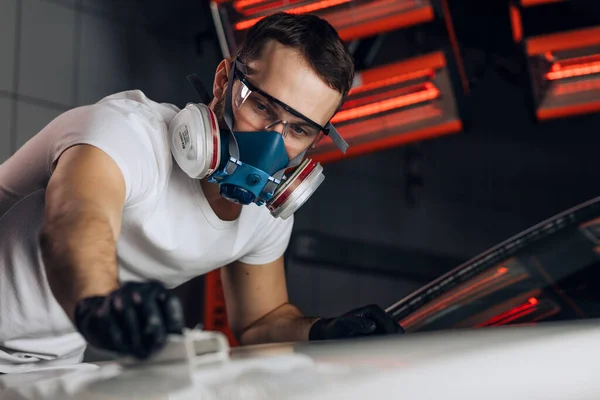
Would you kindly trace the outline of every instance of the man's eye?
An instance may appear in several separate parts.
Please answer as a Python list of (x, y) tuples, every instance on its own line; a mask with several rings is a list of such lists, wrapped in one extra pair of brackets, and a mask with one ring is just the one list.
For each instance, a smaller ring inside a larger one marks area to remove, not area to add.
[(255, 102), (256, 106), (257, 109), (262, 112), (266, 112), (267, 111), (267, 107), (263, 104), (259, 102)]
[(293, 130), (295, 134), (302, 135), (307, 135), (307, 132), (300, 126), (296, 125), (292, 125), (292, 130)]

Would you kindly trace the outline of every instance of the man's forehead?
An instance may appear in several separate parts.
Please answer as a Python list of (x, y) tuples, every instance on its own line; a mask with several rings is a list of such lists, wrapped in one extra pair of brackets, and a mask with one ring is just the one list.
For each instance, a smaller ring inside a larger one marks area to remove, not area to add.
[(264, 48), (260, 58), (248, 64), (248, 77), (257, 87), (316, 122), (323, 124), (329, 120), (335, 111), (342, 97), (336, 90), (329, 87), (316, 74), (298, 52), (282, 45), (269, 43)]

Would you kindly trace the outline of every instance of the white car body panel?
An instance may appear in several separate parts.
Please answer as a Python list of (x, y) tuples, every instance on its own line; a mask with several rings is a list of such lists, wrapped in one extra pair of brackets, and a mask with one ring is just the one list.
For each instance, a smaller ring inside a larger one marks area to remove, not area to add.
[(230, 361), (209, 364), (190, 369), (183, 363), (161, 366), (141, 365), (134, 368), (123, 368), (115, 362), (102, 363), (99, 368), (90, 367), (79, 370), (63, 368), (0, 377), (0, 400), (44, 400), (67, 399), (89, 400), (162, 399), (193, 400), (208, 399), (363, 399), (374, 398), (429, 399), (560, 399), (583, 400), (600, 398), (600, 380), (596, 377), (600, 366), (600, 324), (594, 321), (539, 325), (440, 332), (333, 342), (282, 344), (233, 348)]

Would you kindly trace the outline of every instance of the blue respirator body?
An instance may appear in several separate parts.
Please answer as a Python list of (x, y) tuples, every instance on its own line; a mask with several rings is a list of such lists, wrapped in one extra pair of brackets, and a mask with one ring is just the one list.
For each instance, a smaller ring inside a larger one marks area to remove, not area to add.
[[(278, 132), (270, 131), (263, 131), (259, 132), (234, 132), (233, 134), (236, 140), (240, 155), (243, 160), (235, 160), (228, 154), (229, 144), (229, 134), (225, 132), (220, 132), (221, 144), (221, 163), (217, 171), (210, 176), (209, 182), (219, 183), (221, 195), (231, 201), (245, 205), (252, 203), (262, 205), (271, 199), (277, 186), (281, 182), (273, 177), (277, 172), (287, 167), (290, 161), (285, 148), (283, 138)], [(236, 164), (233, 173), (228, 173), (228, 163)]]
[(176, 115), (169, 126), (170, 148), (176, 162), (187, 175), (195, 179), (205, 179), (219, 185), (221, 195), (230, 201), (245, 205), (254, 203), (259, 206), (266, 205), (273, 216), (286, 219), (305, 203), (324, 180), (322, 165), (306, 158), (297, 165), (291, 165), (284, 144), (284, 137), (278, 131), (233, 132), (229, 130), (220, 130), (218, 121), (214, 113), (206, 105), (190, 103)]

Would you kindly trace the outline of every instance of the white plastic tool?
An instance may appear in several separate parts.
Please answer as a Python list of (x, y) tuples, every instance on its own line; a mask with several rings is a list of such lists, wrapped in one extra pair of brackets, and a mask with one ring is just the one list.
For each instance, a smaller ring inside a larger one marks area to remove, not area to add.
[(118, 360), (122, 366), (159, 365), (172, 364), (174, 363), (183, 364), (187, 363), (190, 366), (196, 366), (202, 364), (228, 360), (230, 348), (227, 338), (224, 334), (214, 331), (204, 331), (196, 329), (185, 329), (183, 335), (170, 335), (164, 348), (159, 352), (144, 360), (140, 360), (130, 357), (125, 357)]

